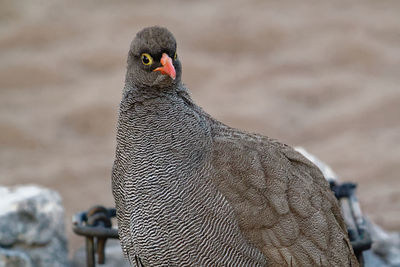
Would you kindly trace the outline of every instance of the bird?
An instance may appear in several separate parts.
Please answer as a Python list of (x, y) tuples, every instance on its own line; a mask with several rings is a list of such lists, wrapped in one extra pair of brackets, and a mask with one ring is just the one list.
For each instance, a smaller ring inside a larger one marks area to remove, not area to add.
[(160, 26), (150, 26), (138, 32), (131, 43), (127, 59), (127, 70), (120, 105), (117, 125), (115, 158), (112, 170), (112, 191), (116, 208), (120, 243), (124, 254), (133, 266), (358, 266), (338, 203), (320, 170), (312, 163), (290, 146), (269, 137), (233, 128), (213, 118), (193, 101), (187, 88), (182, 81), (182, 67), (175, 37), (167, 28)]

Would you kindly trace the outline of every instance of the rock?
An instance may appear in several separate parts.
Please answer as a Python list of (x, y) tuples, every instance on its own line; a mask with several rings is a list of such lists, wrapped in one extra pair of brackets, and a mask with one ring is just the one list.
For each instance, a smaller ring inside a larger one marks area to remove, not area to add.
[(370, 250), (363, 252), (364, 264), (364, 266), (362, 267), (391, 267), (391, 265), (386, 264), (383, 260), (374, 253), (373, 252), (372, 250)]
[(367, 220), (367, 226), (373, 240), (372, 249), (373, 254), (382, 259), (389, 266), (400, 266), (400, 233), (392, 232), (387, 232), (377, 225), (373, 224), (370, 220)]
[[(61, 267), (68, 266), (68, 254), (64, 223), (64, 210), (62, 206), (61, 197), (54, 191), (36, 186), (32, 185), (27, 186), (5, 187), (0, 187), (0, 194), (2, 197), (0, 204), (0, 243), (1, 251), (0, 266), (48, 266)], [(22, 265), (18, 265), (20, 261)]]
[(32, 263), (30, 258), (25, 252), (6, 249), (4, 249), (0, 248), (0, 267), (31, 267)]
[(324, 176), (329, 182), (338, 180), (338, 176), (336, 174), (331, 168), (330, 166), (323, 162), (313, 155), (311, 154), (302, 147), (295, 147), (295, 150), (302, 154), (304, 156), (309, 160), (312, 162), (320, 169)]

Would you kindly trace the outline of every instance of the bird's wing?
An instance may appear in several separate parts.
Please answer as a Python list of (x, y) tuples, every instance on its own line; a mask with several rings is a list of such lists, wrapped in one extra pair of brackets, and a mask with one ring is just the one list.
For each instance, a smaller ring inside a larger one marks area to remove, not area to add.
[(215, 172), (213, 180), (235, 211), (240, 228), (249, 241), (259, 248), (267, 258), (270, 265), (275, 266), (359, 266), (349, 241), (338, 203), (331, 191), (327, 182), (318, 168), (303, 156), (288, 146), (262, 136), (248, 134), (229, 128), (220, 128), (214, 135), (214, 142), (213, 165)]

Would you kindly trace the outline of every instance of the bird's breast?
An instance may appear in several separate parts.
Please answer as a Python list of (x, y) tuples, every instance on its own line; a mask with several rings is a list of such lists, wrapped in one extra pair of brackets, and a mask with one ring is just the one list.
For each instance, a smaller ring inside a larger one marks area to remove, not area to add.
[(264, 266), (259, 262), (264, 262), (262, 255), (245, 241), (235, 220), (233, 210), (211, 181), (212, 172), (211, 159), (212, 142), (206, 119), (182, 103), (168, 103), (158, 100), (157, 106), (139, 105), (120, 113), (118, 131), (116, 160), (114, 167), (113, 183), (118, 185), (114, 187), (119, 224), (124, 240), (134, 255), (139, 255), (148, 266), (217, 266)]

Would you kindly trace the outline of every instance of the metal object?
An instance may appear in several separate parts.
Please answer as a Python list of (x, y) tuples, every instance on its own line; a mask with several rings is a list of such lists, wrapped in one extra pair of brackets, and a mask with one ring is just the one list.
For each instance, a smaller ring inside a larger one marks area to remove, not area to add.
[[(87, 211), (77, 213), (73, 218), (73, 230), (77, 235), (85, 236), (86, 240), (86, 254), (88, 267), (95, 267), (95, 253), (97, 253), (98, 263), (103, 265), (105, 261), (105, 251), (106, 240), (109, 238), (119, 239), (117, 228), (112, 228), (111, 219), (116, 216), (116, 211), (114, 208), (108, 209), (101, 206), (95, 206)], [(356, 184), (352, 183), (346, 183), (338, 184), (332, 180), (330, 183), (332, 191), (340, 202), (342, 211), (347, 228), (351, 244), (359, 262), (363, 266), (363, 251), (367, 250), (371, 248), (372, 241), (366, 225), (365, 219), (362, 214), (358, 200), (355, 194), (356, 188)], [(142, 266), (141, 260), (135, 256), (135, 261), (138, 266)]]
[(360, 206), (357, 198), (355, 193), (357, 185), (353, 183), (346, 183), (338, 184), (334, 182), (330, 182), (331, 188), (334, 193), (336, 197), (340, 202), (343, 215), (347, 228), (350, 240), (355, 254), (361, 266), (364, 264), (363, 255), (363, 251), (370, 249), (372, 244), (372, 240), (367, 228), (366, 222), (362, 214)]
[(98, 263), (103, 265), (105, 262), (105, 247), (107, 239), (110, 238), (119, 239), (118, 230), (112, 227), (111, 217), (112, 218), (116, 216), (116, 209), (107, 209), (101, 206), (94, 206), (86, 212), (80, 212), (76, 214), (73, 218), (73, 231), (77, 234), (86, 237), (86, 247), (87, 267), (96, 267), (95, 257), (95, 253), (97, 253)]

